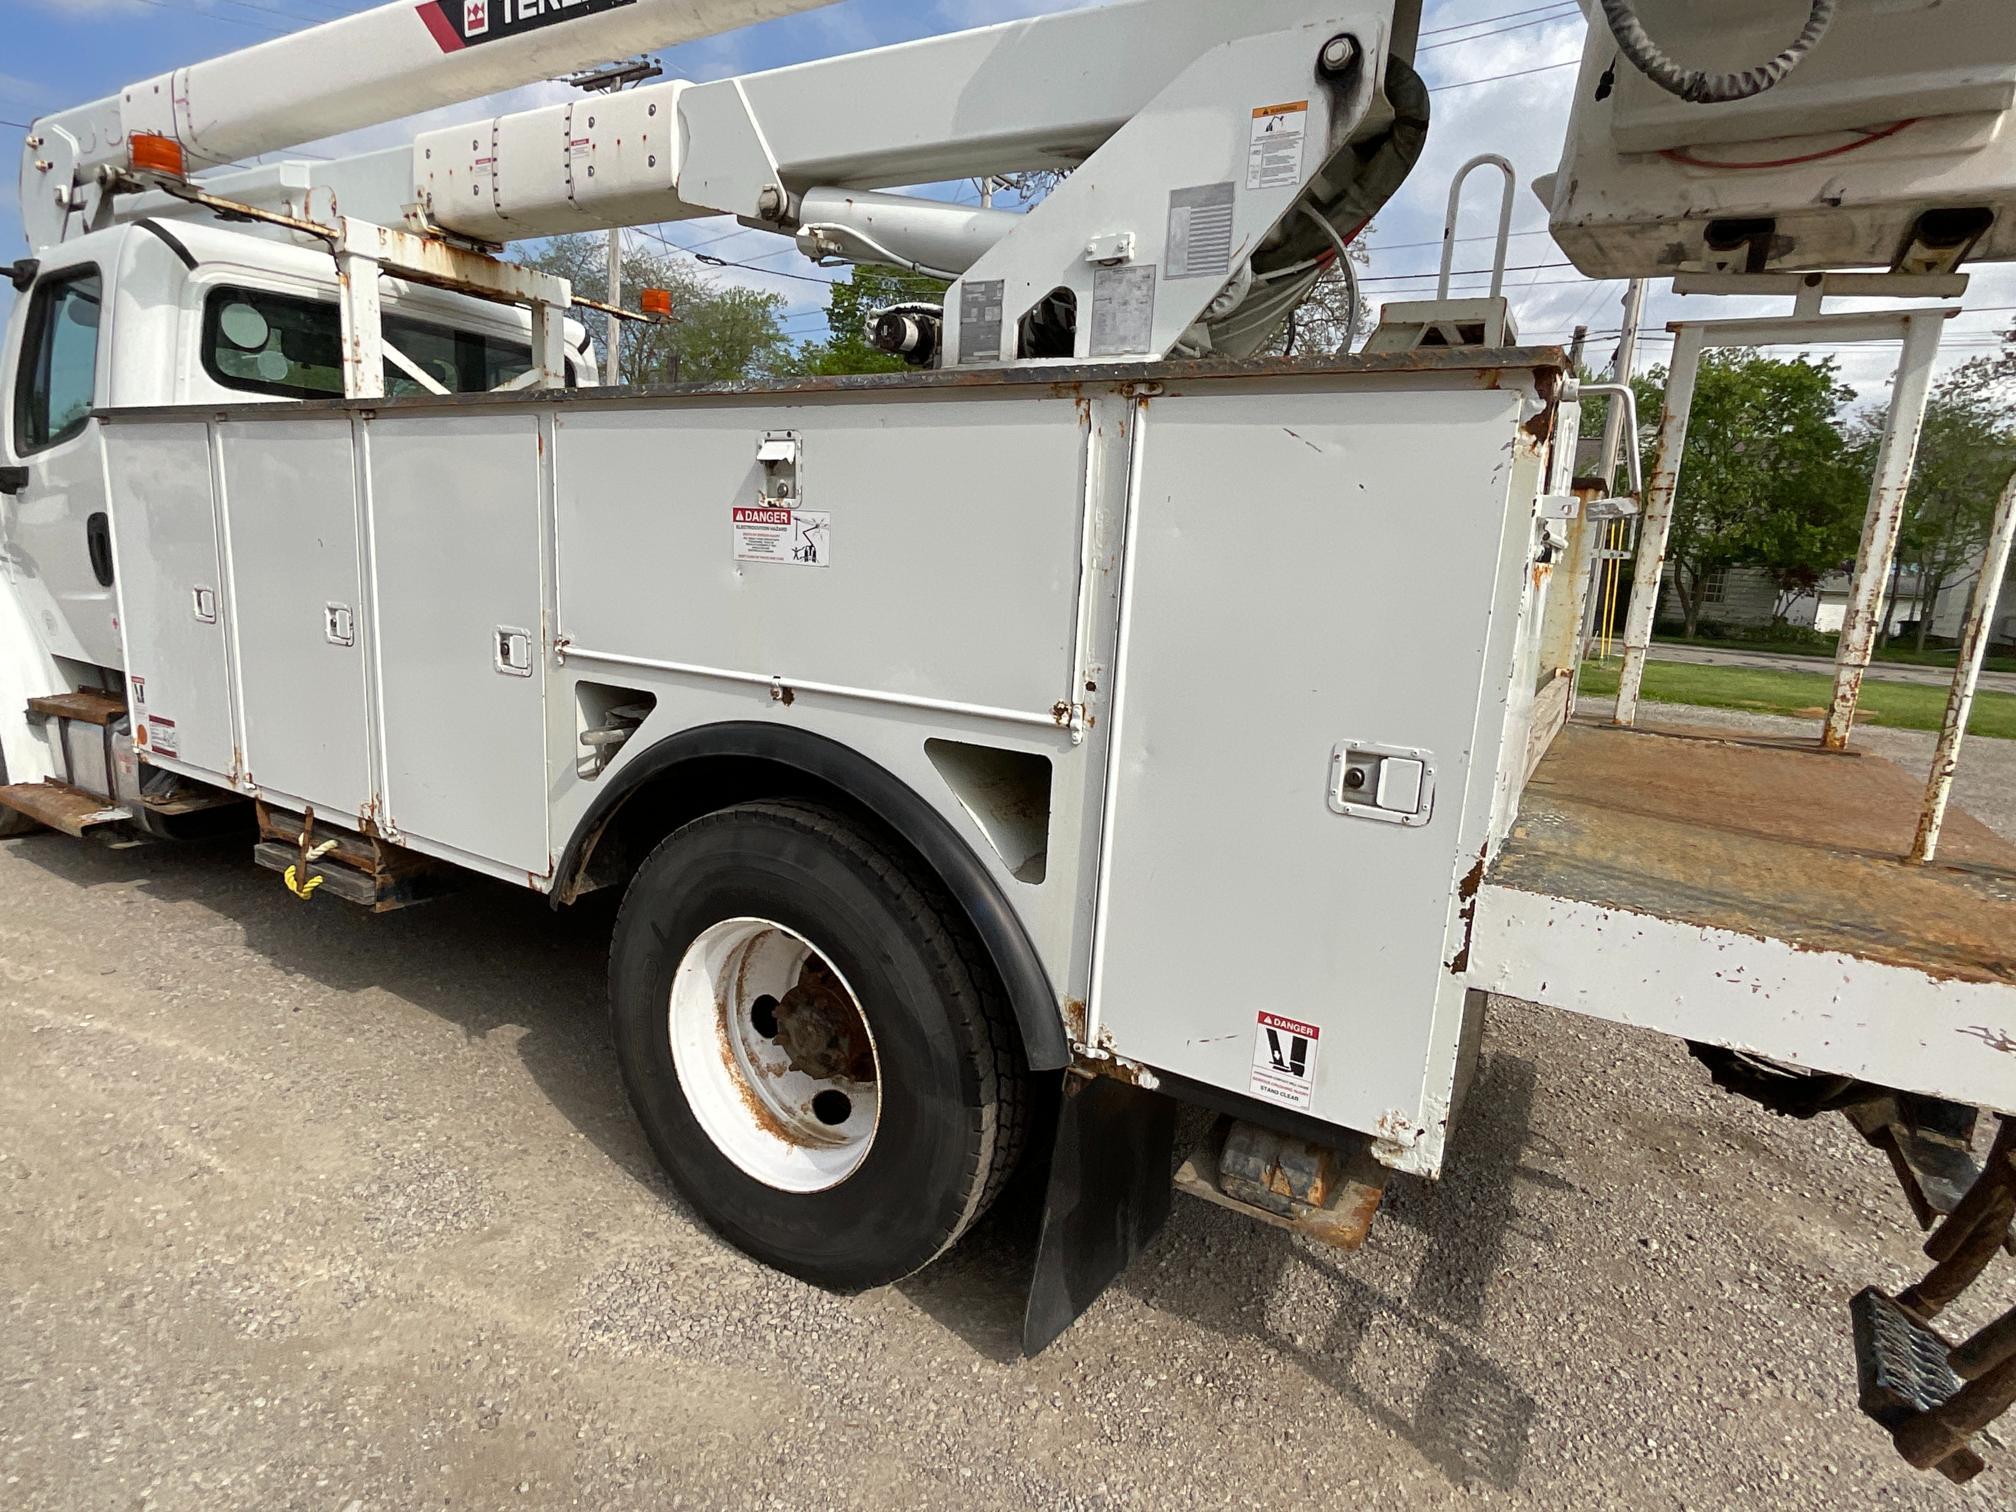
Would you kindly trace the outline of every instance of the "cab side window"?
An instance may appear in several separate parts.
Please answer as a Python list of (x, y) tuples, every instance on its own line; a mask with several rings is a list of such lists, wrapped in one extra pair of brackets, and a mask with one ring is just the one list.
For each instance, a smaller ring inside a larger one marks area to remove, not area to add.
[(98, 341), (103, 304), (102, 278), (94, 268), (54, 276), (41, 283), (32, 295), (16, 388), (14, 443), (17, 454), (27, 456), (67, 441), (82, 431), (95, 405)]
[[(343, 389), (340, 311), (333, 302), (236, 287), (211, 290), (205, 305), (202, 357), (208, 375), (229, 388), (290, 398), (342, 398)], [(533, 363), (529, 344), (411, 319), (388, 311), (381, 318), (385, 344), (448, 393), (477, 393), (494, 389), (528, 371)], [(387, 356), (384, 372), (386, 396), (396, 398), (431, 392), (409, 369)]]
[(206, 300), (201, 355), (209, 376), (227, 387), (284, 397), (309, 399), (344, 397), (340, 315), (335, 304), (241, 288), (222, 288), (212, 291)]

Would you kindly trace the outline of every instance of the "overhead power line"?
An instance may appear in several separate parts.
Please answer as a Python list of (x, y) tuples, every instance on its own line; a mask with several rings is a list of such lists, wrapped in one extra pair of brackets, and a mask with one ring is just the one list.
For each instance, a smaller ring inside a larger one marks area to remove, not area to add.
[(1554, 0), (1554, 3), (1488, 17), (1483, 17), (1467, 22), (1452, 23), (1442, 26), (1424, 30), (1419, 34), (1424, 37), (1442, 35), (1455, 31), (1538, 14), (1543, 11), (1561, 10), (1564, 5), (1574, 6), (1574, 0)]
[(1579, 66), (1582, 60), (1578, 57), (1526, 69), (1474, 79), (1430, 85), (1430, 93), (1443, 92), (1540, 74), (1560, 69)]
[(1579, 9), (1572, 8), (1560, 13), (1476, 33), (1472, 35), (1422, 45), (1416, 51), (1422, 53), (1445, 48), (1473, 43), (1509, 33), (1581, 18)]

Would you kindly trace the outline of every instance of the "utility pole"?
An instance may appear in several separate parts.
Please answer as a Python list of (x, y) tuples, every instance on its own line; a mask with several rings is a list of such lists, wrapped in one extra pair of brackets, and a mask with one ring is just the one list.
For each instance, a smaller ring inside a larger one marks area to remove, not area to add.
[[(1613, 382), (1629, 383), (1634, 375), (1639, 332), (1642, 319), (1646, 289), (1645, 280), (1634, 280), (1629, 284), (1624, 300), (1622, 330), (1613, 370)], [(1625, 417), (1622, 405), (1611, 404), (1607, 418), (1603, 451), (1603, 476), (1607, 485), (1613, 478), (1620, 461)]]
[[(566, 83), (585, 92), (612, 94), (662, 76), (663, 69), (656, 59), (640, 56), (568, 76)], [(606, 302), (612, 306), (621, 307), (623, 287), (622, 268), (623, 246), (621, 228), (611, 228), (607, 236), (607, 279)], [(604, 384), (613, 388), (621, 383), (621, 322), (613, 318), (606, 319)]]
[[(621, 228), (610, 228), (607, 242), (607, 285), (606, 302), (614, 307), (621, 307), (623, 284), (623, 245)], [(606, 322), (604, 385), (610, 387), (619, 386), (621, 381), (621, 346), (622, 322), (609, 317)]]

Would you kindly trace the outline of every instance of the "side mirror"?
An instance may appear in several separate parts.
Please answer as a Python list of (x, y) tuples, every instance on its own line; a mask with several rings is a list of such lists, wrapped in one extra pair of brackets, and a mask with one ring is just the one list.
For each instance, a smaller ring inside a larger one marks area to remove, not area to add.
[(25, 292), (34, 281), (40, 266), (39, 259), (19, 259), (2, 270), (17, 291)]
[(0, 494), (14, 495), (20, 493), (28, 484), (30, 475), (28, 466), (16, 464), (14, 465), (0, 465)]

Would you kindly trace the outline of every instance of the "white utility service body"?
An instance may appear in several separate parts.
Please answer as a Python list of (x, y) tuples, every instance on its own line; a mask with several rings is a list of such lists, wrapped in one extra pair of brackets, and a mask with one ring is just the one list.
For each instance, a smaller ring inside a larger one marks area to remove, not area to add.
[[(1467, 988), (1465, 878), (1502, 833), (1524, 770), (1531, 699), (1515, 695), (1538, 601), (1532, 570), (1558, 351), (1358, 357), (1327, 369), (1123, 368), (810, 382), (741, 392), (500, 396), (356, 404), (130, 409), (104, 419), (127, 672), (155, 765), (543, 891), (576, 886), (558, 864), (626, 763), (679, 733), (750, 721), (812, 733), (859, 752), (926, 799), (985, 863), (1029, 934), (1079, 1051), (1259, 1097), (1382, 1139), (1396, 1166), (1432, 1174), (1441, 1163)], [(1418, 614), (1424, 583), (1413, 573), (1374, 574), (1340, 596), (1340, 565), (1397, 538), (1433, 541), (1438, 614)], [(1344, 751), (1403, 751), (1408, 790), (1349, 815)], [(1303, 1086), (1255, 1066), (1269, 1013), (1321, 1031)], [(649, 699), (656, 706), (607, 771), (584, 762), (581, 736), (607, 708)], [(747, 559), (773, 512), (817, 521), (814, 560)], [(786, 505), (758, 451), (780, 440), (793, 457)], [(331, 643), (328, 605), (354, 611), (355, 639)], [(1409, 656), (1378, 655), (1381, 626), (1404, 626)], [(499, 637), (531, 635), (529, 662), (508, 664)], [(215, 589), (214, 621), (191, 610), (202, 589)]]

